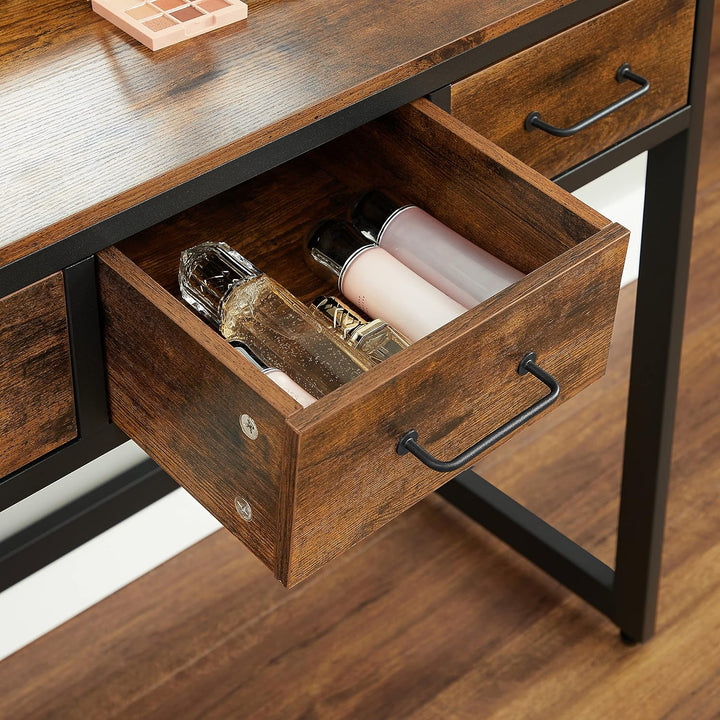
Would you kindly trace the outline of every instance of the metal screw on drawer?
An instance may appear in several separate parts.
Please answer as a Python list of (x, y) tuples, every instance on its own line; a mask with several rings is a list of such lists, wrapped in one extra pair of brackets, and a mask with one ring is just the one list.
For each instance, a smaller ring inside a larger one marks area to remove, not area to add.
[(242, 414), (240, 418), (240, 424), (243, 432), (249, 439), (254, 440), (258, 437), (258, 429), (256, 424), (252, 417), (246, 414)]
[(248, 501), (244, 498), (240, 496), (236, 496), (234, 500), (235, 507), (238, 513), (243, 520), (250, 522), (252, 519), (252, 509)]

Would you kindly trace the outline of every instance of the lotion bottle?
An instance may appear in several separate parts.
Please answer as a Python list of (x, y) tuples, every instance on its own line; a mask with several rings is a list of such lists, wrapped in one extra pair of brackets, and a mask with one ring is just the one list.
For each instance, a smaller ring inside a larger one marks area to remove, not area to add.
[(417, 206), (412, 205), (400, 206), (378, 190), (371, 190), (362, 196), (352, 212), (352, 224), (366, 239), (378, 245), (426, 280), (465, 307), (471, 308), (524, 277), (522, 273), (466, 239)]
[(294, 399), (304, 408), (316, 401), (316, 398), (308, 393), (283, 371), (269, 366), (255, 353), (246, 344), (239, 341), (230, 341), (230, 344), (248, 360), (259, 369), (270, 379)]
[(310, 265), (318, 274), (337, 280), (341, 293), (370, 318), (383, 320), (413, 342), (425, 336), (465, 312), (466, 308), (442, 292), (411, 270), (385, 250), (364, 238), (349, 223), (339, 220), (326, 220), (307, 239), (306, 256)]

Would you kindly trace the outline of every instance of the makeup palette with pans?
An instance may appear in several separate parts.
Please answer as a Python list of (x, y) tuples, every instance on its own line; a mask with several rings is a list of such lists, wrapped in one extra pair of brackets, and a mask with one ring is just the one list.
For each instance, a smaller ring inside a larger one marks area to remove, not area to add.
[(92, 0), (92, 6), (94, 11), (145, 45), (152, 50), (158, 50), (181, 41), (246, 18), (248, 10), (247, 5), (239, 0)]

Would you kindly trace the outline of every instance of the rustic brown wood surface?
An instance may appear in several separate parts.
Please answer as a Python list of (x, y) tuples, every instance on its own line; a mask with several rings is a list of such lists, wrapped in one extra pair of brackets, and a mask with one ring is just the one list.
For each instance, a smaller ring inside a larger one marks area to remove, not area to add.
[[(99, 255), (100, 294), (104, 311), (105, 345), (111, 416), (114, 422), (135, 441), (273, 570), (276, 562), (279, 493), (284, 460), (295, 453), (291, 438), (287, 437), (283, 415), (300, 406), (252, 366), (198, 318), (187, 312), (178, 319), (179, 303), (151, 281), (114, 247)], [(238, 515), (233, 503), (237, 495), (250, 502), (253, 521), (247, 522)], [(260, 434), (252, 440), (241, 431), (240, 418), (245, 413), (252, 417)]]
[[(378, 183), (404, 201), (417, 201), (437, 218), (464, 223), (455, 228), (519, 268), (536, 273), (292, 418), (287, 427), (295, 454), (286, 456), (288, 476), (273, 475), (285, 496), (280, 511), (266, 514), (268, 522), (280, 522), (277, 568), (284, 583), (293, 585), (447, 481), (447, 477), (418, 464), (412, 456), (400, 459), (394, 451), (398, 438), (414, 427), (433, 451), (451, 458), (548, 392), (539, 381), (521, 382), (515, 369), (526, 352), (535, 351), (561, 384), (563, 402), (604, 373), (627, 238), (626, 232), (477, 135), (427, 101), (420, 101), (309, 155), (119, 245), (140, 267), (123, 264), (156, 288), (153, 301), (171, 304), (177, 323), (192, 315), (139, 271), (144, 270), (177, 294), (177, 262), (181, 248), (208, 239), (226, 239), (296, 294), (331, 289), (313, 278), (302, 257), (302, 243), (308, 231), (331, 209), (348, 212), (356, 192)], [(166, 468), (170, 457), (199, 474), (200, 498), (207, 507), (228, 503), (225, 476), (236, 461), (233, 443), (225, 454), (220, 443), (203, 446), (202, 418), (194, 415), (186, 433), (169, 430), (178, 419), (160, 391), (147, 395), (146, 366), (137, 362), (131, 344), (147, 345), (142, 355), (156, 357), (159, 347), (172, 343), (172, 323), (147, 333), (146, 309), (132, 302), (115, 307), (117, 296), (103, 292), (103, 301), (116, 321), (109, 326), (110, 390), (113, 413), (120, 412), (119, 425)], [(169, 383), (195, 396), (197, 404), (213, 407), (218, 390), (183, 372)], [(208, 485), (218, 482), (212, 504), (204, 500)], [(183, 475), (177, 479), (194, 493), (199, 485)], [(140, 407), (150, 418), (161, 417), (162, 431), (139, 411)], [(129, 331), (121, 320), (132, 310), (127, 321), (141, 326)]]
[[(720, 663), (716, 642), (720, 628), (720, 499), (717, 492), (720, 409), (712, 400), (720, 386), (717, 318), (720, 302), (714, 289), (720, 261), (716, 239), (720, 229), (720, 186), (708, 168), (699, 202), (661, 590), (658, 635), (645, 646), (623, 646), (610, 622), (435, 496), (425, 500), (296, 589), (284, 590), (257, 559), (225, 531), (218, 532), (1, 663), (0, 682), (4, 713), (17, 720), (45, 718), (203, 718), (265, 720), (316, 717), (331, 720), (450, 719), (604, 720), (608, 718), (714, 720), (720, 711), (715, 682)], [(613, 557), (634, 292), (633, 285), (622, 292), (607, 376), (486, 458), (479, 470), (610, 563)]]
[(446, 59), (569, 4), (571, 0), (451, 0), (441, 3), (431, 0), (348, 3), (344, 0), (304, 0), (300, 2), (250, 0), (248, 20), (154, 53), (91, 11), (90, 3), (79, 0), (60, 0), (44, 5), (41, 14), (32, 0), (12, 0), (3, 7), (2, 36), (3, 133), (13, 141), (0, 144), (0, 164), (3, 168), (3, 230), (0, 240), (0, 265), (30, 253), (336, 111)]
[(358, 395), (338, 397), (331, 408), (309, 420), (297, 415), (289, 420), (300, 435), (290, 543), (290, 559), (287, 582), (292, 585), (373, 532), (453, 477), (427, 468), (412, 455), (398, 456), (395, 450), (398, 441), (410, 428), (418, 431), (422, 445), (444, 461), (452, 458), (547, 394), (547, 388), (533, 377), (517, 375), (518, 364), (527, 352), (536, 351), (540, 364), (558, 380), (562, 391), (557, 406), (603, 375), (605, 370), (628, 234), (622, 227), (614, 225), (539, 269), (524, 288), (518, 285), (435, 333), (433, 348), (407, 368), (396, 362), (397, 371), (383, 385), (369, 375), (357, 380)]
[(77, 431), (63, 280), (60, 272), (0, 300), (0, 478), (76, 437)]
[[(452, 110), (457, 117), (525, 162), (548, 176), (554, 176), (687, 103), (687, 96), (695, 6), (693, 0), (632, 0), (453, 85)], [(637, 86), (630, 82), (616, 83), (615, 74), (622, 63), (630, 63), (632, 70), (650, 81), (650, 90), (642, 97), (570, 138), (554, 137), (540, 130), (525, 131), (525, 119), (532, 110), (540, 112), (543, 120), (559, 127), (569, 127), (634, 90)]]
[[(720, 126), (711, 120), (720, 113), (720, 24), (716, 21), (678, 404), (657, 636), (644, 646), (627, 647), (618, 642), (616, 629), (604, 618), (438, 498), (428, 498), (298, 588), (286, 592), (228, 532), (220, 531), (4, 661), (0, 666), (0, 691), (4, 713), (16, 720), (47, 718), (200, 718), (374, 720), (394, 718), (484, 720), (606, 720), (610, 717), (637, 720), (714, 720), (720, 713), (717, 676), (720, 671), (720, 457), (720, 408), (716, 401), (720, 380), (717, 277), (720, 270)], [(622, 292), (606, 377), (482, 460), (479, 470), (610, 563), (613, 559), (633, 311), (633, 286)]]

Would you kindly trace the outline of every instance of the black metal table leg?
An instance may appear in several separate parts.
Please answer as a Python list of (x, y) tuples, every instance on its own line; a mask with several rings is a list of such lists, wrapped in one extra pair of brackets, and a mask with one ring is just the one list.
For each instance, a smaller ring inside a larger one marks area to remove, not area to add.
[[(712, 0), (699, 0), (697, 5), (689, 104), (689, 122), (670, 137), (653, 135), (662, 141), (649, 149), (642, 247), (635, 318), (615, 571), (611, 569), (478, 476), (468, 471), (439, 490), (440, 494), (609, 617), (620, 629), (625, 642), (643, 642), (654, 635), (673, 433), (698, 172), (713, 5)], [(599, 167), (597, 157), (563, 175), (559, 182), (566, 187), (575, 187), (587, 168)], [(632, 138), (626, 145), (634, 147)]]
[(699, 150), (699, 129), (690, 127), (649, 151), (643, 238), (636, 308), (615, 572), (474, 473), (467, 472), (437, 491), (445, 498), (616, 622), (625, 641), (643, 642), (654, 634), (677, 387), (691, 244)]
[(614, 599), (618, 624), (625, 636), (637, 641), (647, 640), (654, 633), (665, 513), (670, 469), (672, 441), (691, 244), (697, 169), (698, 144), (692, 142), (691, 131), (685, 131), (650, 151), (648, 159), (645, 214), (636, 310), (618, 534)]
[(697, 4), (689, 101), (693, 112), (689, 128), (652, 149), (648, 156), (645, 208), (633, 345), (614, 587), (615, 620), (627, 640), (646, 641), (655, 631), (663, 535), (670, 468), (674, 421), (700, 153), (713, 7), (713, 3), (706, 0)]

